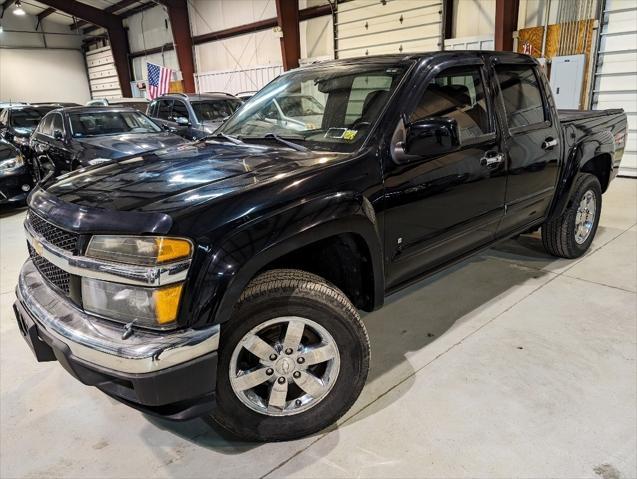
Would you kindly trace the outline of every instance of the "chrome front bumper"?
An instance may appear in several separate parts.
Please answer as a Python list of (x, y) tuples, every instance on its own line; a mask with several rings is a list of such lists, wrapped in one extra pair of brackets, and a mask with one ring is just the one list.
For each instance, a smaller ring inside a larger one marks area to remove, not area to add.
[(20, 273), (16, 294), (21, 305), (35, 322), (37, 327), (67, 345), (73, 356), (83, 361), (114, 371), (125, 373), (146, 373), (159, 371), (200, 357), (218, 349), (220, 329), (219, 325), (197, 330), (189, 329), (162, 333), (136, 329), (130, 337), (123, 339), (124, 326), (92, 316), (82, 311), (51, 288), (34, 266), (33, 261), (27, 260)]

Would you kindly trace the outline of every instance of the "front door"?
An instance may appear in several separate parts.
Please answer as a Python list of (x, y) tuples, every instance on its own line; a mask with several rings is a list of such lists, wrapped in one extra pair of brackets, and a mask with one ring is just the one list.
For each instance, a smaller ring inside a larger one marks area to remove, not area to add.
[(503, 216), (506, 174), (504, 157), (501, 153), (500, 140), (489, 98), (485, 93), (484, 71), (480, 61), (472, 60), (473, 64), (446, 69), (440, 72), (414, 95), (415, 102), (406, 119), (408, 123), (427, 118), (452, 118), (458, 123), (461, 147), (458, 151), (440, 156), (424, 157), (400, 165), (390, 159), (386, 163), (385, 186), (386, 195), (385, 204), (385, 248), (388, 264), (387, 285), (389, 289), (441, 264), (493, 240), (497, 226)]
[(496, 83), (500, 86), (497, 95), (498, 107), (506, 118), (507, 130), (505, 137), (509, 163), (506, 196), (506, 214), (499, 229), (498, 235), (503, 236), (540, 220), (546, 215), (555, 191), (559, 170), (560, 147), (558, 127), (552, 113), (551, 107), (544, 100), (548, 92), (548, 85), (542, 82), (534, 64), (497, 64), (494, 69)]

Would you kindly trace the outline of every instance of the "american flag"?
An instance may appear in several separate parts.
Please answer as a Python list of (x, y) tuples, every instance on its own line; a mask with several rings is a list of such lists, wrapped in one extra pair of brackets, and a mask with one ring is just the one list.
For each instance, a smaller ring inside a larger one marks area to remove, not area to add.
[(151, 100), (168, 92), (169, 90), (169, 86), (172, 70), (162, 66), (150, 63), (147, 63), (147, 72), (148, 76), (147, 85), (147, 96), (149, 100)]

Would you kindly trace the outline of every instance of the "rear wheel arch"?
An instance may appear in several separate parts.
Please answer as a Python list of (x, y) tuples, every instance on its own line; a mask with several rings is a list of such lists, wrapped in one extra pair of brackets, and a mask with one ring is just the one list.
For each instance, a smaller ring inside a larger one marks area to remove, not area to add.
[(603, 194), (607, 189), (610, 181), (610, 177), (612, 169), (612, 156), (608, 153), (602, 153), (592, 157), (582, 164), (580, 168), (580, 173), (590, 173), (598, 178)]

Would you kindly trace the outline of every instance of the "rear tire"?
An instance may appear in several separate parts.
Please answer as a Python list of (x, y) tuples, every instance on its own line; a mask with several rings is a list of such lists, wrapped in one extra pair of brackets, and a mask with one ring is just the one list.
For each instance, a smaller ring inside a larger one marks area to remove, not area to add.
[(541, 233), (543, 245), (546, 251), (554, 256), (570, 259), (580, 257), (589, 249), (597, 230), (602, 206), (602, 194), (600, 182), (593, 174), (581, 174), (575, 179), (574, 192), (565, 211), (560, 216), (548, 221), (542, 226)]
[[(216, 393), (217, 407), (212, 416), (213, 420), (240, 438), (253, 441), (286, 441), (313, 434), (332, 424), (348, 411), (360, 394), (368, 374), (370, 353), (368, 335), (356, 309), (341, 291), (319, 276), (298, 270), (280, 269), (265, 272), (251, 281), (242, 294), (231, 319), (222, 325)], [(318, 357), (319, 348), (330, 351)], [(255, 381), (245, 377), (255, 373)], [(275, 390), (280, 387), (285, 389), (277, 395)], [(298, 334), (291, 333), (296, 327)]]

